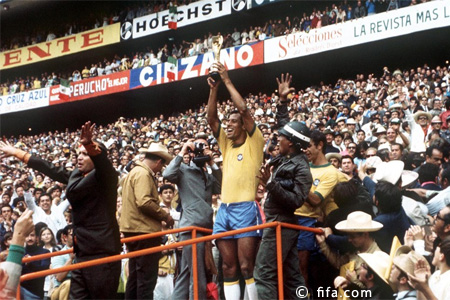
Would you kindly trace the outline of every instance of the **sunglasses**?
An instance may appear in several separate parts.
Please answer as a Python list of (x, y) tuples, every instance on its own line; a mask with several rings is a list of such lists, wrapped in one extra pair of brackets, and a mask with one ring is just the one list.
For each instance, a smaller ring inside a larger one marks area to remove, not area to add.
[(352, 147), (354, 146), (350, 147), (346, 147), (349, 149), (356, 149), (356, 147)]
[(428, 120), (428, 118), (426, 117), (419, 117), (418, 120)]

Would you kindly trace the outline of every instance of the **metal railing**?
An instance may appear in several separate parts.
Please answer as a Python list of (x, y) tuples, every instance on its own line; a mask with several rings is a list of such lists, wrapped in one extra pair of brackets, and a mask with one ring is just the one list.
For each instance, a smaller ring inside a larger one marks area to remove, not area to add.
[[(264, 224), (249, 227), (217, 234), (200, 237), (197, 238), (197, 232), (212, 233), (212, 230), (199, 227), (192, 226), (147, 234), (121, 239), (121, 242), (124, 243), (152, 238), (163, 236), (163, 235), (190, 231), (192, 234), (192, 239), (188, 240), (141, 250), (131, 252), (124, 254), (120, 254), (65, 266), (58, 268), (40, 271), (23, 275), (20, 277), (20, 282), (58, 273), (70, 271), (122, 260), (123, 259), (136, 257), (155, 253), (176, 248), (182, 246), (192, 245), (193, 287), (194, 299), (198, 299), (198, 284), (197, 253), (197, 244), (234, 235), (267, 228), (272, 228), (276, 227), (276, 243), (277, 259), (278, 281), (278, 293), (279, 299), (284, 299), (283, 280), (282, 242), (281, 231), (282, 227), (292, 229), (312, 232), (318, 234), (324, 233), (321, 229), (302, 226), (279, 222), (272, 222)], [(22, 262), (25, 263), (72, 253), (73, 249), (66, 250), (23, 258)], [(20, 285), (18, 286), (16, 299), (20, 299)]]

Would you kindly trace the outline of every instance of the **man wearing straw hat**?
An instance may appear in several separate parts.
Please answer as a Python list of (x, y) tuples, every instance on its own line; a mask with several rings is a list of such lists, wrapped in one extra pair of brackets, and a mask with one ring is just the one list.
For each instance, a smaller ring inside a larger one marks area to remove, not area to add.
[(417, 291), (411, 286), (409, 281), (408, 274), (414, 274), (414, 268), (416, 263), (421, 260), (426, 261), (424, 257), (414, 251), (408, 246), (401, 246), (396, 252), (393, 261), (392, 269), (391, 269), (389, 281), (395, 292), (396, 300), (417, 300)]
[[(356, 253), (373, 253), (376, 251), (381, 251), (371, 234), (371, 233), (379, 230), (384, 226), (380, 223), (372, 220), (372, 217), (368, 214), (361, 211), (356, 211), (349, 214), (346, 220), (340, 222), (335, 226), (336, 230), (348, 233), (347, 234), (348, 241), (356, 248), (357, 252), (355, 253), (340, 254), (333, 252), (325, 241), (325, 238), (330, 234), (331, 230), (328, 227), (325, 231), (325, 235), (316, 235), (316, 238), (319, 244), (321, 250), (331, 264), (337, 268), (351, 261), (355, 261), (355, 270), (359, 270), (360, 267), (363, 261)], [(354, 283), (362, 288), (364, 285), (361, 281), (357, 279), (356, 274), (349, 274), (348, 279), (338, 276), (335, 280), (336, 287), (340, 287), (344, 284), (347, 285), (351, 282)]]
[[(151, 142), (148, 148), (140, 149), (140, 152), (145, 154), (144, 161), (135, 161), (135, 166), (124, 180), (122, 196), (123, 202), (121, 219), (120, 220), (120, 229), (126, 238), (149, 233), (161, 231), (161, 222), (165, 221), (169, 227), (174, 224), (173, 218), (159, 204), (158, 191), (157, 189), (158, 185), (154, 176), (162, 170), (163, 166), (171, 161), (172, 157), (168, 152), (166, 147), (160, 143)], [(153, 299), (153, 291), (157, 281), (158, 273), (159, 253), (152, 254), (129, 259), (129, 275), (126, 288), (125, 299)], [(153, 247), (160, 246), (161, 242), (161, 238), (153, 238), (127, 243), (128, 251), (135, 251)]]
[(363, 297), (362, 299), (383, 299), (385, 300), (394, 299), (393, 292), (385, 276), (390, 265), (390, 257), (387, 253), (380, 251), (376, 251), (373, 253), (362, 253), (358, 254), (364, 261), (360, 267), (358, 278), (365, 286), (368, 290), (361, 290), (360, 292)]

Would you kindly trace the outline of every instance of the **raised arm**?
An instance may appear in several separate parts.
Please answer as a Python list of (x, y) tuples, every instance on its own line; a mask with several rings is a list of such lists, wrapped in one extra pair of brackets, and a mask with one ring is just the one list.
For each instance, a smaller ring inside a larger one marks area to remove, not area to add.
[(103, 145), (101, 146), (92, 140), (94, 132), (95, 125), (88, 121), (83, 125), (81, 129), (80, 142), (85, 148), (87, 153), (93, 162), (95, 167), (97, 180), (106, 184), (117, 185), (118, 178), (117, 173), (112, 165), (111, 161), (107, 157), (106, 149)]
[(289, 101), (287, 97), (289, 93), (295, 92), (295, 89), (293, 87), (289, 87), (292, 81), (292, 76), (287, 73), (285, 74), (287, 75), (281, 74), (281, 81), (278, 77), (276, 79), (278, 86), (279, 98), (279, 102), (277, 106), (277, 114), (276, 112), (277, 123), (280, 129), (289, 122), (289, 115), (287, 107), (287, 104)]
[(218, 71), (224, 84), (229, 92), (232, 99), (234, 105), (239, 112), (243, 119), (244, 125), (245, 130), (250, 134), (254, 129), (255, 123), (246, 104), (244, 100), (235, 87), (229, 78), (228, 73), (224, 65), (220, 63), (216, 63), (214, 64)]
[(220, 124), (217, 111), (217, 97), (218, 87), (220, 83), (221, 82), (215, 82), (212, 77), (208, 77), (207, 81), (210, 87), (210, 93), (208, 101), (207, 116), (207, 121), (215, 135), (218, 131)]
[(16, 148), (7, 142), (0, 141), (0, 158), (4, 158), (12, 156), (27, 164), (32, 168), (41, 172), (53, 179), (62, 183), (67, 184), (70, 173), (62, 167), (57, 167), (50, 163), (37, 157), (30, 154), (22, 150)]

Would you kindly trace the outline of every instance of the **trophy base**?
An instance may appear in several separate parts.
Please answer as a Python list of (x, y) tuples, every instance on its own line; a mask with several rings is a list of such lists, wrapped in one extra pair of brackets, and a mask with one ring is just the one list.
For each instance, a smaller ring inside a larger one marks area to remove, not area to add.
[(215, 82), (219, 82), (221, 81), (221, 77), (220, 74), (216, 71), (212, 71), (214, 72), (210, 72), (209, 75)]

